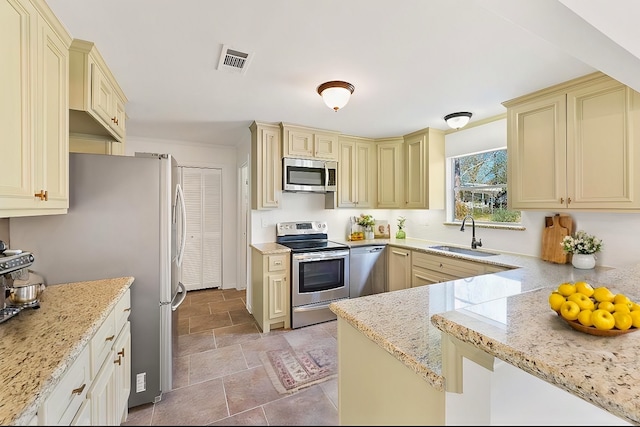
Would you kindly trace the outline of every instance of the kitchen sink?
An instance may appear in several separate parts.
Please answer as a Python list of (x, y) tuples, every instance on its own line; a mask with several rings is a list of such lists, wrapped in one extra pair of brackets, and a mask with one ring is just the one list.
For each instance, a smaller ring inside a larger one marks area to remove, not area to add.
[(472, 256), (483, 257), (500, 255), (497, 253), (477, 250), (457, 247), (445, 246), (430, 246), (429, 248), (431, 249), (460, 254)]

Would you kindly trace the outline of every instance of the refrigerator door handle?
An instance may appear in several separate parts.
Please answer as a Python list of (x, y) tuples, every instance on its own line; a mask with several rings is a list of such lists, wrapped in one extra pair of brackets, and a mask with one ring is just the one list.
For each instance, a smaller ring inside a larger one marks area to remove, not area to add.
[(179, 268), (182, 262), (186, 244), (186, 231), (187, 226), (186, 209), (183, 190), (180, 184), (176, 184), (176, 205), (179, 198), (180, 202), (182, 217), (182, 222), (180, 228), (182, 231), (181, 242), (176, 259), (176, 263)]
[[(177, 292), (176, 293), (173, 297), (171, 303), (171, 307), (172, 311), (175, 311), (182, 303), (186, 297), (187, 292), (186, 287), (181, 283), (183, 282), (178, 282), (178, 286), (181, 290)], [(178, 298), (180, 299), (176, 302), (177, 297)]]

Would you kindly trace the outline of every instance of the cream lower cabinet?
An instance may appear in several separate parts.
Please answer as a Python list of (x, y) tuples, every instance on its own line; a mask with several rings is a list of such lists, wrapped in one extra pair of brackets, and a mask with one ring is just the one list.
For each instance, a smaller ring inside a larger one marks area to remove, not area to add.
[(290, 253), (264, 254), (253, 248), (252, 253), (251, 285), (252, 299), (252, 313), (261, 330), (267, 332), (274, 328), (290, 328), (290, 302), (289, 263)]
[(372, 140), (354, 137), (344, 137), (340, 136), (339, 143), (338, 176), (337, 207), (343, 207), (376, 208), (376, 180), (377, 174), (376, 151), (376, 143)]
[(38, 411), (37, 420), (39, 425), (119, 425), (126, 420), (130, 387), (131, 360), (130, 349), (130, 325), (128, 320), (130, 311), (130, 291), (128, 290), (98, 329), (91, 340), (85, 347)]
[(0, 217), (10, 217), (67, 213), (69, 203), (68, 164), (68, 102), (69, 56), (68, 49), (72, 39), (43, 0), (0, 0), (0, 26), (2, 66), (0, 72), (0, 109), (3, 113), (2, 128), (3, 140), (0, 161)]
[(411, 278), (411, 287), (415, 287), (481, 275), (489, 273), (494, 273), (508, 269), (500, 266), (456, 258), (442, 255), (413, 251), (411, 257), (412, 261)]
[(275, 209), (279, 208), (280, 199), (282, 192), (282, 177), (281, 134), (279, 125), (254, 122), (250, 125), (251, 135), (251, 209), (262, 210)]
[(387, 253), (388, 272), (387, 277), (387, 292), (410, 288), (411, 286), (412, 265), (411, 256), (412, 251), (404, 248), (389, 245), (386, 251)]
[(339, 425), (445, 425), (445, 392), (434, 388), (414, 371), (340, 317), (338, 317), (338, 405)]
[(640, 164), (639, 138), (637, 134), (640, 129), (640, 93), (599, 72), (503, 103), (507, 108), (508, 185), (509, 209), (574, 209), (617, 211), (640, 210), (640, 174), (635, 172)]

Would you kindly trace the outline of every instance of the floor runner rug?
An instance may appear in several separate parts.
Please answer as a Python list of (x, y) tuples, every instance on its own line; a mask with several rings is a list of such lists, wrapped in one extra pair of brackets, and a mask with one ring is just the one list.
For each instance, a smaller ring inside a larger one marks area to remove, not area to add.
[(273, 350), (260, 353), (260, 358), (275, 388), (282, 394), (292, 393), (306, 387), (337, 377), (337, 356), (335, 350), (320, 347), (301, 351), (287, 350)]

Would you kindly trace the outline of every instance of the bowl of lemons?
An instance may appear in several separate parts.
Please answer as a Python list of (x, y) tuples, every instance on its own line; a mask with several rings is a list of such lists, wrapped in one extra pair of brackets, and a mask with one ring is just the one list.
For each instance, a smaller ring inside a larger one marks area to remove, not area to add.
[(613, 336), (633, 332), (640, 328), (640, 305), (624, 294), (620, 293), (615, 293), (605, 286), (594, 287), (586, 281), (561, 283), (549, 296), (549, 305), (558, 315), (563, 320), (576, 330), (593, 335), (602, 336)]

